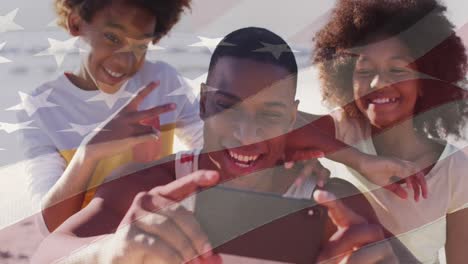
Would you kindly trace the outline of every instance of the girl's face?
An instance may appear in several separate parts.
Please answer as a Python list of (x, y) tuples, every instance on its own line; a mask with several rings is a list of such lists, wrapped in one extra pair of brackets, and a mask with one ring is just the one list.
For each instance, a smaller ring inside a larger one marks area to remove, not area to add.
[(416, 66), (413, 64), (414, 60), (405, 44), (396, 37), (392, 37), (368, 45), (360, 49), (358, 53), (358, 57), (353, 74), (353, 91), (356, 106), (372, 125), (378, 128), (385, 128), (404, 120), (414, 115), (416, 102), (421, 93)]

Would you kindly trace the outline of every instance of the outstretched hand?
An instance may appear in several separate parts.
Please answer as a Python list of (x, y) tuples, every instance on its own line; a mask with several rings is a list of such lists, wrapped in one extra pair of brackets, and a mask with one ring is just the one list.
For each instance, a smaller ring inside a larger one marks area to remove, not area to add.
[(284, 167), (287, 169), (291, 169), (296, 166), (301, 166), (300, 172), (298, 175), (296, 182), (300, 184), (304, 178), (314, 175), (317, 181), (317, 185), (320, 187), (324, 187), (330, 176), (330, 171), (322, 165), (318, 159), (324, 157), (324, 153), (321, 151), (313, 149), (308, 149), (306, 150), (298, 150), (291, 153), (287, 152), (284, 159), (285, 159)]
[(388, 263), (399, 263), (389, 242), (385, 238), (383, 230), (379, 225), (371, 224), (364, 218), (356, 213), (345, 205), (331, 193), (326, 191), (318, 190), (314, 194), (314, 199), (320, 204), (327, 207), (329, 216), (337, 230), (322, 249), (318, 259), (319, 263), (343, 263), (350, 264), (357, 263), (361, 264)]
[(427, 185), (424, 174), (421, 169), (417, 167), (414, 163), (394, 158), (374, 156), (367, 156), (369, 157), (362, 161), (358, 169), (359, 172), (370, 181), (387, 189), (403, 199), (407, 199), (408, 195), (407, 191), (402, 187), (402, 183), (406, 183), (407, 187), (413, 190), (415, 201), (419, 201), (420, 196), (426, 199), (428, 195)]
[(221, 263), (221, 257), (212, 253), (212, 249), (207, 237), (191, 212), (184, 207), (179, 202), (194, 194), (198, 189), (213, 186), (219, 182), (219, 174), (215, 171), (197, 171), (189, 175), (163, 186), (157, 187), (147, 192), (142, 192), (137, 195), (115, 234), (106, 244), (101, 257), (102, 263), (178, 263)]

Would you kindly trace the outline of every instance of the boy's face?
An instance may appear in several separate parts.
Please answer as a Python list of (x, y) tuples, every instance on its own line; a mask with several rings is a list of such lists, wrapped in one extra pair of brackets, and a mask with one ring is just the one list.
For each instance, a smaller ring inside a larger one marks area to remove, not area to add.
[(76, 11), (70, 15), (69, 22), (70, 31), (73, 35), (80, 36), (86, 44), (85, 50), (87, 55), (82, 68), (81, 76), (86, 82), (86, 86), (94, 88), (110, 94), (117, 92), (123, 84), (135, 74), (142, 66), (144, 62), (147, 48), (153, 39), (153, 35), (156, 25), (156, 19), (152, 14), (145, 10), (138, 7), (123, 3), (115, 0), (112, 4), (97, 12), (89, 23), (80, 18)]
[[(257, 62), (246, 59), (238, 59), (230, 57), (222, 57), (211, 72), (207, 85), (209, 87), (202, 92), (202, 115), (205, 121), (204, 130), (205, 149), (210, 151), (211, 158), (219, 166), (223, 179), (230, 179), (256, 171), (274, 167), (283, 156), (285, 141), (283, 135), (292, 129), (296, 115), (298, 102), (294, 101), (296, 81), (289, 72), (279, 66)], [(236, 186), (243, 188), (253, 188), (256, 184), (254, 177), (244, 177), (236, 179)]]

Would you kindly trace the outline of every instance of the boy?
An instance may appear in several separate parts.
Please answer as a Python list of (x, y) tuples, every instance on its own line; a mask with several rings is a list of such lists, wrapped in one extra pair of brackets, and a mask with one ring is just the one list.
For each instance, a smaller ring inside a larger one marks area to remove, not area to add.
[[(124, 170), (172, 153), (174, 131), (191, 148), (201, 146), (201, 125), (197, 116), (198, 102), (192, 103), (183, 96), (169, 96), (173, 91), (186, 85), (173, 68), (162, 62), (153, 63), (145, 60), (148, 44), (157, 42), (170, 31), (184, 10), (190, 6), (190, 0), (157, 1), (145, 0), (54, 0), (59, 22), (72, 37), (79, 37), (80, 46), (85, 52), (77, 71), (64, 73), (55, 80), (43, 84), (33, 92), (32, 97), (43, 97), (56, 107), (42, 108), (38, 104), (35, 113), (19, 112), (19, 120), (33, 120), (37, 130), (25, 130), (21, 136), (27, 158), (31, 159), (26, 167), (35, 206), (42, 204), (43, 211), (40, 226), (44, 233), (54, 229), (71, 215), (86, 205), (93, 196), (92, 188), (100, 184), (114, 169)], [(134, 104), (126, 104), (141, 89), (146, 98)], [(51, 206), (80, 193), (65, 206), (53, 207)], [(118, 141), (114, 148), (106, 148), (105, 141)], [(86, 137), (91, 131), (99, 131), (89, 136), (94, 138), (90, 141)], [(104, 147), (87, 148), (90, 143)], [(104, 129), (99, 124), (107, 123)], [(35, 104), (32, 100), (26, 104)], [(86, 194), (82, 191), (90, 189)]]
[[(195, 150), (177, 154), (176, 159), (116, 180), (100, 187), (95, 198), (88, 206), (72, 217), (55, 232), (46, 239), (39, 249), (34, 259), (34, 263), (48, 263), (70, 254), (75, 250), (91, 243), (85, 250), (74, 252), (73, 256), (64, 260), (69, 263), (182, 263), (187, 261), (212, 263), (220, 261), (220, 256), (210, 256), (211, 245), (191, 214), (182, 207), (174, 207), (174, 202), (185, 199), (199, 188), (212, 186), (219, 183), (232, 187), (265, 192), (272, 192), (299, 198), (311, 198), (315, 190), (315, 179), (310, 177), (299, 185), (295, 185), (296, 174), (288, 173), (280, 166), (287, 141), (282, 135), (291, 131), (296, 120), (298, 102), (294, 100), (295, 95), (297, 67), (293, 54), (289, 54), (277, 60), (265, 54), (253, 52), (261, 43), (285, 44), (283, 39), (264, 29), (246, 28), (234, 32), (225, 37), (224, 41), (236, 45), (227, 47), (219, 46), (213, 55), (206, 84), (201, 92), (200, 115), (204, 121), (204, 145), (201, 151)], [(333, 235), (333, 241), (322, 248), (321, 261), (335, 257), (342, 260), (358, 256), (368, 263), (397, 260), (392, 249), (386, 241), (365, 248), (364, 245), (384, 240), (384, 233), (377, 223), (368, 203), (362, 196), (354, 196), (356, 189), (341, 181), (341, 188), (332, 190), (341, 195), (347, 195), (346, 204), (354, 204), (353, 210), (364, 216), (358, 215), (329, 193), (322, 191), (316, 192), (314, 197), (329, 208), (332, 222), (326, 240), (338, 229), (342, 231)], [(239, 263), (238, 259), (222, 256), (229, 262)], [(61, 250), (53, 249), (60, 244)]]

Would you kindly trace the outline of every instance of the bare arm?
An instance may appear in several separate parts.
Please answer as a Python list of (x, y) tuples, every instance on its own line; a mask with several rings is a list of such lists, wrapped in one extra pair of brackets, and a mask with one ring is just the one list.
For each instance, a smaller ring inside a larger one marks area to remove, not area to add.
[(73, 255), (69, 263), (93, 263), (99, 256), (99, 251), (102, 247), (101, 243), (105, 244), (106, 240), (110, 239), (124, 217), (133, 200), (137, 193), (148, 190), (153, 187), (165, 184), (172, 180), (167, 171), (166, 165), (160, 165), (157, 167), (153, 167), (134, 174), (129, 175), (105, 184), (99, 187), (96, 196), (88, 206), (75, 214), (66, 221), (56, 230), (43, 241), (33, 258), (33, 263), (50, 263)]
[(463, 209), (456, 212), (447, 215), (447, 241), (445, 246), (447, 263), (450, 264), (466, 263), (468, 259), (468, 251), (466, 250), (466, 246), (468, 239), (468, 229), (466, 225), (468, 222), (468, 209)]
[(328, 115), (324, 116), (318, 116), (302, 112), (299, 112), (296, 125), (297, 129), (287, 135), (287, 149), (303, 149), (308, 148), (322, 151), (327, 158), (344, 164), (353, 168), (359, 168), (361, 165), (361, 161), (368, 156), (354, 148), (336, 139), (334, 122), (332, 117)]
[(84, 141), (60, 179), (49, 192), (45, 198), (43, 206), (43, 216), (48, 229), (52, 231), (62, 223), (69, 217), (81, 209), (82, 204), (89, 180), (90, 180), (99, 161), (131, 149), (141, 144), (147, 144), (158, 141), (159, 137), (152, 127), (159, 126), (155, 121), (160, 114), (175, 110), (175, 105), (169, 104), (154, 107), (150, 109), (142, 111), (138, 111), (138, 107), (145, 97), (153, 91), (158, 85), (158, 83), (151, 83), (144, 88), (121, 110), (115, 115), (110, 117), (104, 127), (99, 131), (89, 135)]

